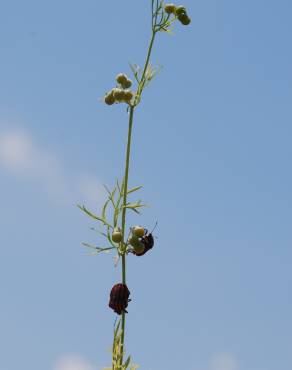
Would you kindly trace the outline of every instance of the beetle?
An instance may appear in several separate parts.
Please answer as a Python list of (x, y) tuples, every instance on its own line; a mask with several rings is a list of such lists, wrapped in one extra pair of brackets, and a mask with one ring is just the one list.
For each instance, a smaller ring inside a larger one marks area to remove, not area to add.
[(114, 285), (111, 290), (110, 295), (109, 307), (113, 309), (118, 315), (120, 315), (125, 312), (125, 313), (129, 313), (126, 310), (128, 304), (131, 300), (129, 298), (130, 292), (126, 284), (119, 283), (119, 284)]
[(144, 245), (145, 249), (140, 253), (138, 253), (134, 251), (132, 252), (137, 256), (141, 256), (143, 255), (151, 249), (153, 248), (154, 244), (154, 238), (152, 234), (153, 233), (148, 233), (148, 231), (149, 230), (145, 229), (145, 233), (143, 237), (142, 236), (141, 241)]

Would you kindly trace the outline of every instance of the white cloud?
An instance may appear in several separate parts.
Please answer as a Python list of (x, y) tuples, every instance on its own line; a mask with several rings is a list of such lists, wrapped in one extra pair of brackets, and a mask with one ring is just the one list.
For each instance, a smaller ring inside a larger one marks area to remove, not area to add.
[(92, 366), (92, 365), (78, 355), (76, 354), (67, 354), (69, 355), (65, 355), (58, 360), (53, 370), (95, 370)]
[(100, 201), (104, 196), (104, 191), (98, 180), (94, 176), (81, 174), (75, 174), (73, 167), (69, 174), (65, 166), (60, 158), (53, 153), (37, 143), (32, 136), (22, 130), (14, 129), (0, 132), (0, 168), (11, 174), (19, 177), (31, 179), (39, 184), (53, 199), (67, 203), (86, 202), (94, 204)]
[(239, 368), (238, 363), (236, 359), (232, 354), (228, 353), (220, 353), (215, 356), (214, 357), (211, 362), (210, 365), (211, 370), (238, 370)]

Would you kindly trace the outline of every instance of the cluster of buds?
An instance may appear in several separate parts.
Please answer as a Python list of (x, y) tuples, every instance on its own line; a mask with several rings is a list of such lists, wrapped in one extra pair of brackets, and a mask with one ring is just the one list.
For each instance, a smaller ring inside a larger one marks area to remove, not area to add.
[(105, 95), (104, 102), (108, 105), (112, 105), (115, 103), (125, 103), (130, 104), (134, 96), (134, 95), (133, 91), (129, 89), (132, 85), (132, 81), (124, 74), (121, 73), (116, 76), (116, 79), (118, 86), (112, 89)]
[(184, 25), (189, 25), (191, 22), (191, 20), (188, 15), (185, 7), (184, 6), (180, 6), (176, 7), (175, 5), (171, 3), (172, 4), (166, 4), (164, 7), (165, 12), (168, 14), (172, 14), (176, 16), (180, 22)]

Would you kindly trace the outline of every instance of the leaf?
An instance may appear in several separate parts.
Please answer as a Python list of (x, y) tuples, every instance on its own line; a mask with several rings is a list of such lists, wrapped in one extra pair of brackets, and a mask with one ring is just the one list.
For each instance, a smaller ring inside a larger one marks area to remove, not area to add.
[(88, 210), (86, 209), (84, 205), (83, 206), (77, 205), (79, 209), (80, 209), (90, 217), (101, 222), (105, 225), (113, 229), (113, 226), (108, 223), (104, 218), (97, 216)]
[(101, 235), (102, 235), (107, 238), (107, 234), (103, 233), (105, 232), (100, 231), (93, 227), (90, 228), (90, 229), (100, 234)]
[(114, 189), (113, 188), (112, 192), (108, 189), (106, 185), (103, 185), (109, 196), (108, 197), (112, 203), (113, 207), (115, 208), (114, 196), (117, 189), (115, 186)]
[(131, 356), (129, 355), (123, 366), (125, 369), (126, 370), (129, 365), (131, 360)]
[(127, 193), (128, 194), (132, 193), (142, 188), (143, 186), (142, 184), (141, 186), (137, 186), (128, 190)]
[(137, 209), (135, 208), (147, 207), (147, 205), (146, 204), (142, 204), (141, 201), (136, 202), (128, 203), (127, 202), (126, 206), (122, 206), (122, 208)]
[(102, 252), (107, 253), (111, 250), (114, 249), (116, 249), (116, 247), (99, 247), (86, 243), (82, 243), (83, 246), (89, 248), (96, 250), (94, 251), (96, 252), (92, 254), (97, 254)]
[(105, 203), (102, 210), (102, 218), (105, 219), (106, 219), (106, 209), (110, 201), (110, 199), (108, 199)]
[(111, 245), (115, 248), (116, 248), (115, 244), (113, 243), (111, 237), (110, 233), (110, 229), (111, 228), (107, 227), (107, 232), (106, 236)]
[(132, 71), (135, 78), (139, 85), (140, 81), (139, 75), (140, 73), (140, 67), (135, 64), (132, 65), (130, 62), (129, 65)]

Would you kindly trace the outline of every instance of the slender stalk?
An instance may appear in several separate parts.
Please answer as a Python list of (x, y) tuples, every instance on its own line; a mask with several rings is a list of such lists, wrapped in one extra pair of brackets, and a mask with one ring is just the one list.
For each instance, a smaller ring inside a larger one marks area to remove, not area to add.
[[(134, 105), (130, 107), (127, 145), (126, 156), (125, 171), (124, 176), (123, 199), (122, 224), (122, 235), (125, 236), (126, 226), (126, 210), (128, 185), (129, 171), (130, 160), (131, 146), (132, 132), (134, 111), (138, 101), (142, 93), (143, 89), (145, 85), (145, 79), (147, 70), (150, 60), (152, 50), (156, 34), (155, 28), (152, 28), (152, 34), (149, 45), (145, 63), (142, 75), (137, 91), (137, 97)], [(126, 319), (124, 311), (122, 314), (121, 337), (121, 359), (120, 366), (122, 366), (123, 362), (124, 345), (125, 333), (125, 323)], [(122, 251), (122, 283), (126, 285), (126, 256), (125, 252), (126, 246), (126, 241), (124, 236), (123, 245), (124, 247)]]
[[(123, 196), (123, 200), (122, 223), (122, 235), (125, 235), (126, 219), (126, 211), (127, 197), (128, 187), (129, 167), (130, 161), (131, 143), (132, 131), (133, 123), (134, 107), (131, 107), (129, 116), (128, 135), (127, 144), (126, 157), (125, 172), (124, 177)], [(123, 311), (122, 316), (122, 322), (121, 331), (122, 329), (121, 338), (121, 366), (123, 362), (124, 345), (125, 331), (125, 314)], [(126, 285), (126, 257), (125, 250), (123, 250), (122, 259), (122, 283)], [(126, 244), (125, 238), (123, 244), (123, 246), (127, 245)]]
[(152, 35), (150, 41), (148, 49), (148, 51), (144, 67), (141, 79), (138, 87), (136, 103), (139, 99), (142, 93), (145, 83), (145, 77), (150, 60), (150, 58), (154, 42), (156, 34), (156, 32), (153, 28), (152, 33)]

